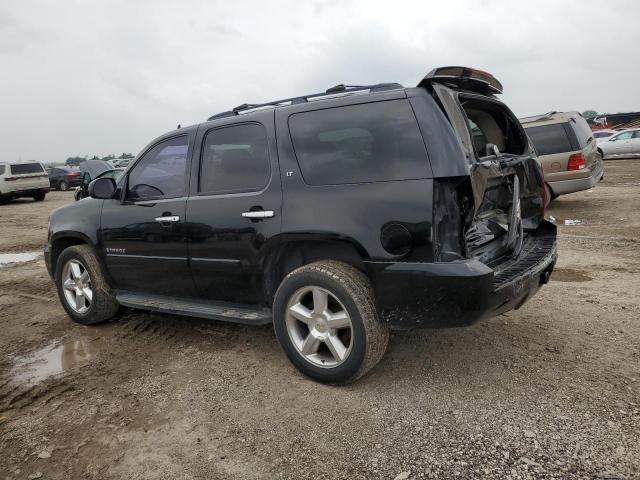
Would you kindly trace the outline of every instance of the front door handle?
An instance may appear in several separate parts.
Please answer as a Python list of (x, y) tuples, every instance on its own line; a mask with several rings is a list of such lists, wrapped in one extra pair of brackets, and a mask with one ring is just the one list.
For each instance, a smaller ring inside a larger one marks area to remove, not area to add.
[(180, 217), (176, 215), (172, 215), (170, 216), (160, 216), (155, 218), (156, 223), (157, 222), (163, 223), (170, 222), (178, 222), (180, 219)]
[(250, 211), (244, 212), (242, 213), (242, 217), (253, 219), (257, 219), (270, 218), (274, 217), (275, 214), (274, 211), (264, 210), (258, 210), (254, 211)]

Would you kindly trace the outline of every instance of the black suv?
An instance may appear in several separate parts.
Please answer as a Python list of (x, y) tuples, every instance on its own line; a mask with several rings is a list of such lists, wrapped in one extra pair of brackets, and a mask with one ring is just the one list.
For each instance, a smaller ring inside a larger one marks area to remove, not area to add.
[(414, 89), (395, 84), (332, 87), (325, 92), (260, 104), (246, 104), (209, 118), (207, 122), (167, 133), (150, 143), (117, 182), (109, 178), (94, 180), (89, 187), (90, 197), (52, 212), (45, 261), (58, 289), (61, 303), (74, 321), (89, 325), (112, 318), (122, 306), (257, 325), (273, 323), (277, 338), (292, 363), (305, 374), (322, 382), (343, 383), (357, 379), (381, 360), (388, 342), (388, 328), (443, 327), (460, 326), (522, 306), (549, 278), (556, 259), (556, 228), (544, 219), (544, 175), (517, 117), (494, 96), (502, 91), (500, 83), (486, 72), (460, 67), (435, 68)]

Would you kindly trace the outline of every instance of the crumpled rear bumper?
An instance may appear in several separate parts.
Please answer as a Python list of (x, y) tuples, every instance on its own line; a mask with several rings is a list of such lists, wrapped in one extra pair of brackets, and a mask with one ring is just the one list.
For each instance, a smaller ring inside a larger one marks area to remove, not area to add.
[(495, 265), (489, 266), (476, 260), (441, 263), (379, 262), (366, 263), (378, 305), (385, 319), (391, 327), (402, 328), (437, 327), (452, 327), (469, 325), (485, 317), (497, 315), (521, 306), (538, 291), (541, 286), (548, 282), (557, 257), (555, 225), (545, 221), (537, 231), (528, 235), (519, 256), (514, 259), (507, 259)]

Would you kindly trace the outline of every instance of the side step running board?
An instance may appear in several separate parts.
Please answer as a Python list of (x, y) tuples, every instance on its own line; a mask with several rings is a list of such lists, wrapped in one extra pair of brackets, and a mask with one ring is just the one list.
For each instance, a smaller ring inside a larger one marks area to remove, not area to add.
[(130, 293), (121, 291), (116, 293), (116, 300), (122, 305), (128, 307), (174, 314), (252, 325), (265, 325), (272, 322), (272, 312), (269, 308), (223, 302), (217, 302), (191, 299), (187, 300), (161, 296)]

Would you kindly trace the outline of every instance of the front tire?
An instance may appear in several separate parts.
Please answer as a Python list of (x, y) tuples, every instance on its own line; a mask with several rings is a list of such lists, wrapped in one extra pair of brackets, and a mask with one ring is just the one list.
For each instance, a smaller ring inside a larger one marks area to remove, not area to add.
[(83, 325), (91, 325), (105, 321), (115, 316), (120, 306), (104, 277), (99, 260), (91, 247), (87, 245), (77, 245), (65, 249), (60, 255), (57, 261), (55, 273), (55, 282), (60, 300), (65, 310), (72, 320)]
[(33, 199), (36, 201), (42, 201), (45, 199), (46, 195), (44, 192), (39, 192), (33, 196)]
[(287, 275), (278, 288), (273, 303), (275, 333), (281, 346), (294, 366), (305, 375), (324, 383), (343, 384), (355, 381), (365, 374), (379, 362), (386, 349), (389, 336), (387, 326), (379, 319), (370, 282), (364, 274), (350, 265), (336, 261), (321, 261), (300, 267)]

